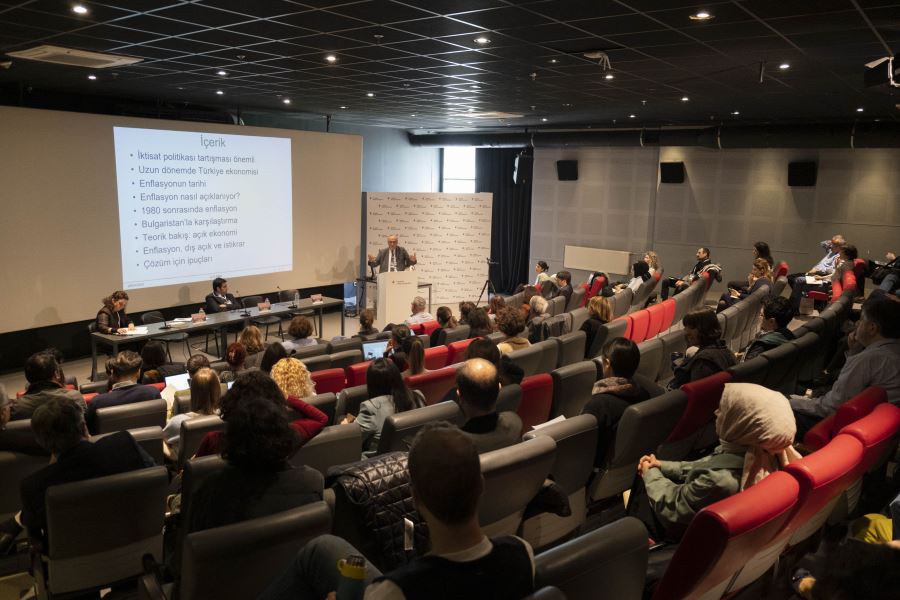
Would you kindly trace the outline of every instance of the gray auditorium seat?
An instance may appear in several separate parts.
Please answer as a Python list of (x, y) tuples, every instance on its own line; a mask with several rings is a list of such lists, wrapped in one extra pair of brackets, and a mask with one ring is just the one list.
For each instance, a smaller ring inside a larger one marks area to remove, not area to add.
[(536, 555), (535, 586), (553, 586), (559, 588), (569, 599), (598, 598), (621, 600), (641, 600), (648, 561), (648, 534), (644, 525), (635, 517), (626, 517)]
[(524, 521), (521, 535), (536, 549), (544, 548), (576, 532), (586, 521), (586, 485), (592, 473), (598, 433), (596, 418), (591, 415), (580, 415), (561, 422), (548, 425), (524, 434), (524, 441), (540, 436), (550, 436), (556, 443), (555, 459), (549, 476), (567, 495), (572, 514), (566, 518), (549, 513), (538, 514)]
[(647, 378), (652, 381), (657, 381), (661, 366), (664, 349), (663, 342), (658, 338), (653, 338), (637, 344), (640, 352), (640, 361), (637, 373)]
[[(15, 452), (0, 451), (0, 489), (0, 522), (8, 520), (21, 510), (22, 506), (20, 491), (20, 482), (35, 472), (48, 465), (49, 456), (33, 456)], [(22, 422), (30, 423), (30, 419)]]
[(408, 451), (412, 441), (418, 431), (428, 423), (440, 421), (446, 421), (459, 425), (464, 424), (464, 418), (456, 402), (447, 401), (391, 415), (384, 422), (378, 448), (378, 454), (396, 451)]
[(189, 460), (194, 456), (199, 448), (202, 441), (206, 434), (215, 431), (220, 431), (224, 429), (224, 421), (217, 415), (202, 415), (182, 422), (179, 435), (178, 456), (177, 463), (178, 467), (183, 467), (184, 463)]
[(690, 288), (682, 293), (674, 296), (675, 303), (676, 306), (672, 324), (679, 327), (683, 318), (692, 308), (692, 304), (694, 295)]
[(206, 479), (225, 468), (227, 464), (219, 454), (190, 459), (184, 462), (182, 474), (182, 495), (180, 525), (177, 529), (176, 538), (176, 548), (183, 548), (184, 538), (190, 533), (189, 526), (193, 519), (193, 513), (194, 495)]
[(628, 312), (633, 312), (642, 309), (655, 289), (658, 283), (655, 277), (652, 277), (641, 284), (638, 289), (633, 295)]
[(339, 423), (347, 414), (358, 415), (360, 404), (368, 398), (367, 385), (362, 385), (346, 388), (338, 392), (336, 405), (334, 413), (334, 422)]
[(292, 353), (291, 352), (291, 357), (296, 358), (305, 364), (307, 360), (313, 357), (322, 356), (331, 352), (328, 352), (329, 345), (325, 343), (319, 343), (299, 348)]
[(567, 300), (565, 296), (557, 296), (549, 301), (549, 306), (548, 311), (551, 316), (556, 316), (566, 312), (566, 308)]
[(80, 385), (79, 390), (82, 395), (93, 393), (97, 393), (98, 394), (108, 392), (110, 384), (109, 380), (104, 379), (99, 381), (87, 382)]
[[(607, 330), (606, 342), (618, 337), (624, 337), (627, 327), (627, 321), (624, 319), (615, 319), (604, 326)], [(602, 345), (597, 347), (595, 343), (598, 354), (602, 349)]]
[(359, 425), (355, 423), (349, 424), (328, 426), (305, 444), (291, 457), (290, 462), (296, 466), (305, 465), (317, 470), (324, 476), (330, 467), (359, 461), (362, 450), (362, 435)]
[(580, 307), (581, 307), (586, 291), (585, 289), (580, 287), (574, 287), (568, 303), (566, 307), (566, 311), (570, 312)]
[(430, 334), (421, 334), (417, 336), (422, 343), (424, 349), (426, 349), (430, 347)]
[[(162, 429), (158, 426), (139, 428), (128, 430), (137, 443), (147, 454), (151, 456), (157, 465), (164, 465), (165, 460), (163, 448), (163, 438)], [(91, 437), (91, 442), (95, 442), (112, 433), (100, 434)]]
[(719, 321), (722, 328), (722, 338), (726, 344), (733, 352), (739, 350), (742, 328), (746, 320), (746, 311), (742, 310), (741, 306), (734, 305), (724, 310), (718, 314)]
[(186, 537), (182, 558), (179, 600), (204, 600), (214, 598), (256, 598), (290, 564), (297, 553), (308, 541), (331, 531), (331, 511), (324, 501), (310, 504), (268, 516), (193, 533)]
[(582, 361), (577, 363), (559, 368), (550, 373), (553, 380), (553, 405), (550, 416), (551, 419), (563, 414), (567, 418), (573, 417), (580, 414), (585, 403), (590, 399), (594, 383), (596, 379), (596, 367), (592, 361)]
[(327, 344), (327, 354), (333, 354), (349, 350), (357, 350), (362, 351), (362, 340), (358, 338), (350, 338), (336, 341), (332, 341)]
[(143, 554), (161, 555), (165, 505), (168, 488), (168, 475), (165, 467), (158, 466), (99, 478), (52, 486), (46, 492), (48, 546), (43, 553), (33, 553), (32, 567), (40, 590), (46, 585), (46, 592), (41, 597), (57, 596), (80, 591), (97, 590), (109, 584), (141, 575)]
[(507, 336), (503, 333), (498, 331), (487, 335), (486, 338), (492, 341), (496, 344), (501, 343)]
[(767, 360), (761, 356), (757, 356), (753, 358), (737, 364), (727, 369), (728, 372), (732, 374), (734, 382), (741, 383), (752, 383), (761, 385), (764, 381), (769, 364)]
[(683, 330), (680, 329), (675, 331), (670, 332), (659, 337), (663, 344), (663, 354), (657, 381), (664, 385), (672, 376), (672, 368), (671, 355), (675, 352), (684, 353), (687, 347)]
[(582, 361), (585, 354), (586, 334), (582, 331), (577, 330), (552, 339), (554, 339), (559, 346), (558, 351), (556, 368)]
[(349, 350), (331, 354), (331, 363), (330, 368), (345, 368), (352, 364), (363, 362), (363, 355), (361, 350)]
[(587, 308), (574, 308), (570, 313), (572, 320), (572, 324), (571, 329), (573, 332), (579, 330), (584, 323), (590, 316), (589, 312)]
[(162, 398), (146, 401), (97, 409), (95, 416), (96, 434), (155, 426), (164, 427), (166, 422), (167, 404)]
[(485, 534), (491, 537), (503, 535), (514, 535), (519, 529), (526, 507), (541, 488), (553, 465), (555, 458), (556, 444), (550, 436), (538, 436), (532, 439), (507, 447), (481, 454), (481, 467), (484, 480), (484, 490), (479, 506), (479, 521)]
[(320, 371), (332, 368), (332, 355), (328, 354), (316, 354), (318, 355), (308, 356), (300, 359), (309, 372), (313, 372)]
[(327, 424), (332, 425), (336, 424), (335, 421), (335, 415), (337, 400), (337, 396), (332, 392), (327, 392), (329, 393), (317, 394), (303, 399), (304, 401), (320, 410), (328, 416), (328, 420)]
[(465, 324), (452, 329), (442, 329), (437, 338), (438, 345), (448, 345), (455, 342), (468, 339), (470, 332), (470, 326)]
[(799, 350), (797, 346), (789, 343), (785, 343), (778, 346), (761, 354), (769, 363), (762, 385), (787, 395), (795, 393)]
[(507, 355), (512, 362), (522, 368), (526, 377), (533, 375), (539, 372), (542, 362), (543, 347), (533, 345), (532, 346), (511, 352)]
[(498, 398), (496, 404), (496, 412), (507, 412), (518, 413), (522, 397), (522, 390), (520, 384), (509, 384), (502, 386), (498, 394)]
[(532, 346), (541, 349), (541, 355), (539, 365), (536, 373), (549, 373), (558, 367), (559, 343), (557, 338), (549, 338)]
[(634, 296), (633, 291), (629, 288), (625, 288), (608, 298), (612, 309), (613, 319), (624, 315), (628, 313)]
[(824, 348), (819, 335), (812, 332), (805, 332), (805, 335), (801, 336), (790, 343), (797, 347), (798, 355), (796, 369), (796, 378), (797, 382), (811, 382), (816, 375), (821, 371), (824, 358)]

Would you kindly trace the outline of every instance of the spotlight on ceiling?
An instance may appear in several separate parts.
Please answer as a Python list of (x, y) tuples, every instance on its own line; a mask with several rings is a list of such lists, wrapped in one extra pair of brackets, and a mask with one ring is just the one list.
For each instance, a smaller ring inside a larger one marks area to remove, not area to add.
[(689, 101), (689, 97), (685, 96), (684, 95), (681, 99), (682, 102), (687, 102)]
[(696, 21), (705, 21), (710, 20), (714, 18), (708, 11), (702, 10), (696, 13), (689, 16), (690, 19)]
[(220, 90), (216, 90), (216, 92), (214, 92), (218, 95), (224, 95), (224, 91)]
[(612, 80), (614, 79), (614, 75), (612, 74), (606, 74), (604, 77), (604, 79), (608, 80)]
[(475, 43), (479, 44), (480, 45), (486, 45), (490, 43), (492, 41), (488, 38), (483, 36), (481, 36), (474, 39)]
[(856, 110), (856, 112), (860, 113), (864, 112), (864, 108), (862, 107), (858, 107)]
[(549, 120), (546, 118), (542, 118), (541, 120), (542, 122), (546, 122)]
[(86, 14), (88, 13), (88, 9), (84, 6), (80, 4), (77, 4), (72, 7), (72, 11), (77, 14), (82, 15)]
[(630, 113), (629, 118), (633, 119), (637, 117), (636, 116), (635, 114), (631, 114)]
[(740, 115), (740, 111), (732, 111), (731, 114), (735, 116)]
[(369, 92), (365, 95), (370, 98), (376, 97), (375, 96), (375, 94), (371, 92)]
[(87, 76), (88, 79), (93, 81), (97, 79), (97, 76), (92, 74)]
[(785, 70), (789, 69), (791, 65), (789, 63), (785, 62), (779, 65), (779, 69), (781, 70)]
[(338, 106), (340, 107), (338, 108), (343, 110), (349, 108), (345, 105), (341, 105), (342, 106)]
[(337, 57), (334, 55), (328, 54), (325, 58), (326, 61), (330, 63), (334, 63), (337, 61)]
[(283, 103), (287, 105), (291, 104), (291, 100), (288, 98), (284, 98), (282, 101)]
[(227, 76), (228, 74), (227, 72), (223, 70), (219, 70), (216, 74), (220, 76)]

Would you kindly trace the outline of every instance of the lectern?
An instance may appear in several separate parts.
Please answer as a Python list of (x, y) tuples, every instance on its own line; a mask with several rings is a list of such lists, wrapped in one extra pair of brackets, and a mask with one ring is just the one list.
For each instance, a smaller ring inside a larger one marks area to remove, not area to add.
[(383, 329), (385, 325), (392, 323), (396, 324), (404, 322), (411, 314), (411, 304), (417, 293), (418, 278), (415, 271), (407, 270), (406, 271), (384, 272), (377, 275), (377, 329)]

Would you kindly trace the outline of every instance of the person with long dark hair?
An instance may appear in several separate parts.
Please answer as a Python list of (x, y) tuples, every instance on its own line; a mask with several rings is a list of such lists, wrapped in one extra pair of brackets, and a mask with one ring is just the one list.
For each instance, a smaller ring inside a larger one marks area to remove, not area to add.
[(390, 415), (410, 410), (424, 404), (421, 397), (407, 387), (397, 367), (391, 360), (381, 358), (373, 361), (367, 370), (366, 381), (368, 400), (362, 402), (357, 417), (348, 414), (343, 423), (357, 422), (362, 430), (363, 444), (362, 458), (373, 456), (377, 451), (384, 422)]
[(687, 313), (682, 320), (684, 335), (688, 348), (683, 359), (673, 370), (673, 378), (669, 384), (669, 389), (677, 389), (686, 383), (698, 380), (726, 369), (736, 364), (735, 356), (721, 339), (722, 331), (716, 315), (711, 309), (703, 308)]
[(97, 332), (105, 334), (121, 334), (126, 332), (130, 322), (125, 312), (129, 299), (127, 292), (119, 290), (114, 292), (102, 300), (103, 305), (96, 315), (95, 325)]
[(401, 372), (402, 376), (418, 375), (428, 371), (425, 367), (425, 360), (424, 345), (422, 341), (418, 336), (411, 335), (406, 337), (400, 342), (399, 347), (395, 347), (393, 352), (390, 358)]

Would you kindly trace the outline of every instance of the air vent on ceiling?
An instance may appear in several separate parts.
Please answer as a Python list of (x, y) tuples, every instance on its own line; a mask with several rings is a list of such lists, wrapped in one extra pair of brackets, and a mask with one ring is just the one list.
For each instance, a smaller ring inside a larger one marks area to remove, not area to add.
[(25, 50), (6, 53), (10, 56), (18, 58), (43, 62), (96, 69), (100, 69), (133, 64), (144, 60), (139, 58), (93, 52), (48, 45), (43, 45)]

